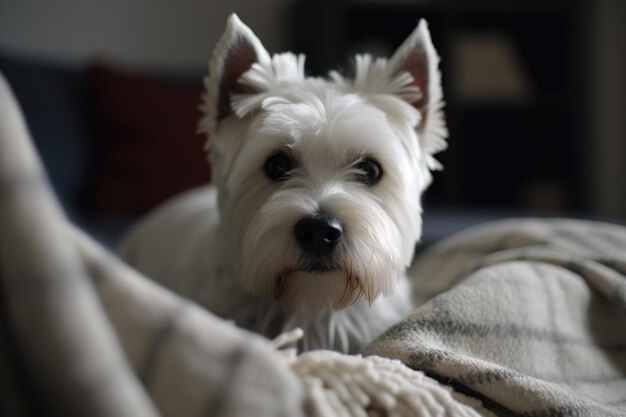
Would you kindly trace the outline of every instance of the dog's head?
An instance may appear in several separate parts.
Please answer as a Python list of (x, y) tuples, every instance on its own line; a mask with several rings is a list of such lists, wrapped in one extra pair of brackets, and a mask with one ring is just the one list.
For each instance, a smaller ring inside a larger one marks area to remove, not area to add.
[(421, 234), (421, 193), (431, 181), (430, 170), (439, 167), (432, 155), (445, 147), (446, 128), (441, 111), (442, 99), (437, 55), (432, 45), (426, 23), (422, 21), (390, 59), (373, 59), (367, 55), (357, 56), (354, 80), (332, 71), (327, 79), (306, 77), (304, 73), (304, 57), (288, 53), (271, 56), (251, 30), (233, 14), (214, 53), (206, 86), (202, 130), (208, 134), (208, 145), (216, 183), (219, 188), (223, 239), (229, 261), (242, 278), (244, 288), (251, 293), (276, 298), (288, 309), (340, 309), (363, 297), (371, 302), (380, 295), (388, 294), (411, 261), (415, 245)]

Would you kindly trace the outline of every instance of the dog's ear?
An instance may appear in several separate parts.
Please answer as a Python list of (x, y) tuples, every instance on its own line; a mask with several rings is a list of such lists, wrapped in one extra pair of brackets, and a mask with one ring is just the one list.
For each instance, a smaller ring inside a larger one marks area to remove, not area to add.
[(267, 65), (271, 59), (269, 54), (249, 27), (240, 20), (236, 14), (232, 14), (228, 19), (226, 29), (215, 49), (209, 67), (209, 75), (205, 80), (205, 92), (203, 109), (206, 114), (200, 129), (208, 133), (221, 121), (233, 113), (232, 99), (233, 95), (253, 93), (252, 88), (239, 82), (241, 77), (246, 72), (256, 63)]
[(387, 63), (393, 77), (407, 71), (412, 77), (411, 86), (417, 87), (420, 94), (415, 95), (408, 101), (420, 111), (421, 118), (417, 128), (423, 149), (430, 155), (445, 148), (446, 144), (447, 130), (442, 110), (444, 104), (441, 81), (441, 76), (438, 68), (439, 57), (432, 43), (430, 33), (425, 20), (421, 19), (417, 27), (395, 52)]

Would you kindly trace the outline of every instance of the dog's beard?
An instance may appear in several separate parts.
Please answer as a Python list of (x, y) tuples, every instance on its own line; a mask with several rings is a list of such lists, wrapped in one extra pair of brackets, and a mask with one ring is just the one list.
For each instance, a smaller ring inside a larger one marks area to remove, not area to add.
[[(250, 293), (273, 298), (280, 302), (286, 310), (322, 311), (342, 309), (362, 299), (372, 302), (380, 295), (390, 294), (397, 279), (402, 273), (408, 261), (401, 242), (397, 237), (402, 234), (398, 227), (377, 204), (364, 209), (366, 197), (353, 192), (335, 192), (320, 199), (318, 194), (315, 199), (305, 191), (286, 190), (278, 192), (256, 213), (248, 213), (250, 220), (248, 224), (239, 222), (246, 229), (241, 244), (239, 261), (244, 288)], [(317, 258), (306, 255), (298, 248), (293, 233), (293, 227), (300, 218), (319, 209), (320, 205), (343, 221), (346, 233), (335, 254), (327, 258)]]
[(280, 302), (287, 311), (295, 310), (316, 311), (324, 309), (341, 309), (368, 295), (363, 285), (363, 279), (357, 276), (346, 265), (342, 265), (336, 269), (324, 271), (312, 271), (308, 266), (291, 268), (287, 268), (276, 275), (273, 280), (273, 288), (270, 296)]

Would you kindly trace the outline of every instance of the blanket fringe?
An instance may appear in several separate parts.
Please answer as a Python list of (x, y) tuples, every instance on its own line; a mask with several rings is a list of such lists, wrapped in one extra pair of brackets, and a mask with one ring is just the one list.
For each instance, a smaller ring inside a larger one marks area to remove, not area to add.
[[(316, 350), (297, 355), (296, 349), (279, 350), (302, 383), (305, 393), (307, 414), (311, 417), (344, 416), (364, 417), (375, 416), (420, 416), (429, 417), (440, 416), (471, 417), (491, 414), (484, 409), (479, 401), (454, 392), (421, 372), (409, 368), (399, 361), (377, 356), (348, 355), (328, 350)], [(278, 350), (299, 341), (304, 332), (298, 328), (280, 335), (271, 342)]]

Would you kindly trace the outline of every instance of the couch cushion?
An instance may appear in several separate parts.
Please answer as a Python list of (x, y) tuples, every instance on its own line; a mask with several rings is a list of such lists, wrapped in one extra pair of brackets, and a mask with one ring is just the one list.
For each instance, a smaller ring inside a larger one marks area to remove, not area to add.
[(143, 213), (168, 198), (182, 191), (210, 181), (210, 169), (203, 149), (205, 138), (196, 132), (197, 126), (201, 113), (198, 108), (202, 91), (200, 76), (193, 85), (144, 75), (104, 64), (95, 64), (90, 67), (88, 73), (94, 114), (97, 125), (97, 152), (89, 198), (92, 208), (97, 212)]

